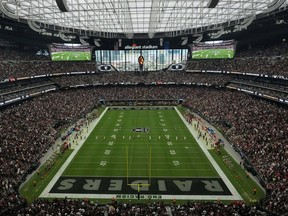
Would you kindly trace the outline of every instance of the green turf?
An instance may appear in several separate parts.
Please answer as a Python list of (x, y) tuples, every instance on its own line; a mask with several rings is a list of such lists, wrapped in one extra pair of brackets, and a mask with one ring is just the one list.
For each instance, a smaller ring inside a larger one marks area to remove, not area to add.
[(89, 52), (78, 52), (75, 51), (71, 52), (59, 52), (51, 53), (51, 57), (52, 61), (90, 61), (91, 59), (91, 53)]
[[(174, 110), (110, 110), (106, 113), (87, 139), (67, 168), (63, 174), (67, 176), (127, 176), (128, 170), (128, 177), (137, 176), (152, 177), (177, 177), (181, 176), (190, 177), (219, 177), (217, 173), (212, 166), (180, 118)], [(223, 148), (221, 156), (212, 151), (210, 153), (246, 202), (257, 200), (264, 197), (264, 193), (256, 183), (251, 178), (247, 178), (245, 170), (234, 161), (235, 169), (231, 170), (226, 166), (221, 157), (228, 154)], [(21, 193), (30, 203), (33, 199), (37, 198), (73, 150), (69, 150), (64, 156), (60, 158), (53, 169), (41, 180), (39, 175), (35, 174), (21, 189)], [(149, 128), (149, 133), (136, 133), (131, 130), (138, 127)], [(179, 107), (180, 112), (185, 113), (186, 109)], [(257, 188), (257, 194), (253, 195), (253, 188)], [(33, 185), (35, 179), (37, 183), (35, 188)], [(41, 168), (40, 173), (44, 174)], [(165, 136), (169, 134), (169, 139)]]
[[(41, 166), (39, 169), (39, 171), (35, 172), (34, 173), (28, 181), (20, 188), (20, 192), (21, 196), (25, 197), (28, 203), (30, 203), (34, 200), (38, 198), (47, 185), (52, 179), (63, 164), (73, 151), (73, 150), (69, 149), (62, 155), (58, 158), (57, 159), (54, 166), (51, 170), (47, 171), (45, 169), (45, 165)], [(34, 180), (36, 184), (34, 187)]]
[[(263, 198), (264, 198), (265, 194), (264, 192), (258, 184), (250, 177), (247, 178), (247, 173), (244, 168), (239, 165), (226, 151), (225, 149), (221, 148), (220, 153), (221, 151), (221, 155), (217, 154), (213, 149), (209, 151), (212, 156), (221, 168), (227, 177), (232, 183), (236, 189), (242, 197), (247, 203), (253, 204), (257, 201)], [(227, 165), (224, 162), (222, 158), (224, 155), (229, 157), (231, 161), (232, 161), (234, 165), (234, 169), (233, 170), (229, 169)], [(253, 190), (255, 187), (257, 191), (255, 195), (254, 196)]]
[(218, 59), (233, 58), (234, 56), (235, 51), (230, 49), (209, 49), (205, 50), (201, 50), (193, 51), (192, 55), (192, 59)]
[[(173, 110), (109, 110), (103, 117), (94, 130), (90, 135), (67, 168), (64, 173), (65, 176), (126, 176), (131, 177), (136, 176), (153, 177), (157, 177), (161, 176), (166, 177), (200, 177), (218, 177), (218, 174), (200, 148), (177, 113)], [(131, 131), (134, 128), (149, 128), (149, 133), (139, 133)]]

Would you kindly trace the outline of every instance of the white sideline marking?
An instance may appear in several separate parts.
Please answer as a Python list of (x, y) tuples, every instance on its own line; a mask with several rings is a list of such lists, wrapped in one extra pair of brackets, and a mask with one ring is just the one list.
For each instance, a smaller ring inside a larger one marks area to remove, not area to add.
[[(219, 175), (221, 177), (232, 194), (233, 195), (161, 195), (161, 199), (166, 200), (170, 200), (174, 199), (179, 200), (219, 200), (217, 199), (226, 200), (242, 200), (242, 198), (229, 180), (211, 155), (205, 147), (201, 145), (197, 142), (199, 145), (202, 150)], [(65, 198), (63, 197), (72, 198), (96, 198), (111, 199), (117, 197), (119, 194), (72, 194), (66, 193), (62, 194), (56, 193), (48, 193), (52, 188), (58, 179), (72, 160), (84, 142), (82, 139), (81, 141), (53, 178), (44, 190), (39, 197), (56, 198)], [(192, 126), (187, 123), (179, 111), (175, 106), (174, 108), (195, 139), (197, 141), (197, 136), (196, 132), (192, 130)], [(90, 134), (106, 112), (108, 108), (107, 107), (100, 116), (95, 123), (95, 125), (88, 135)], [(137, 199), (137, 195), (133, 198), (127, 194), (121, 194), (122, 195), (127, 195), (127, 199)], [(145, 194), (146, 199), (153, 196), (153, 194)], [(107, 161), (102, 161), (102, 167), (106, 165)], [(187, 157), (184, 156), (183, 158), (191, 158), (192, 156)], [(155, 158), (163, 158), (161, 157), (152, 157)], [(202, 158), (200, 157), (192, 157), (193, 158)], [(207, 178), (207, 175), (202, 178)], [(206, 169), (199, 169), (204, 171)], [(171, 176), (174, 178), (177, 176)], [(128, 138), (131, 139), (131, 136)], [(178, 140), (178, 137), (175, 139)], [(169, 176), (165, 176), (166, 178)]]
[[(39, 197), (49, 197), (49, 192), (55, 184), (59, 177), (63, 174), (65, 170), (73, 159), (74, 157), (82, 146), (85, 141), (85, 139), (84, 139), (79, 142), (79, 143), (71, 154), (58, 171), (46, 187), (42, 192)], [(90, 133), (94, 130), (95, 127), (102, 118), (108, 109), (108, 106), (102, 113), (99, 117), (100, 118), (96, 119), (92, 128), (88, 133), (86, 137), (89, 137)]]
[[(224, 199), (231, 200), (243, 200), (243, 198), (241, 196), (230, 181), (227, 177), (214, 159), (205, 147), (205, 146), (198, 143), (197, 136), (196, 132), (194, 131), (192, 126), (188, 124), (188, 123), (181, 114), (177, 108), (178, 107), (174, 107), (179, 116), (190, 132), (191, 133), (198, 144), (203, 151), (206, 156), (211, 163), (213, 167), (214, 167), (216, 171), (223, 180), (228, 188), (232, 194), (232, 196), (220, 196), (220, 197), (223, 201)], [(230, 199), (226, 199), (229, 197), (230, 197)]]

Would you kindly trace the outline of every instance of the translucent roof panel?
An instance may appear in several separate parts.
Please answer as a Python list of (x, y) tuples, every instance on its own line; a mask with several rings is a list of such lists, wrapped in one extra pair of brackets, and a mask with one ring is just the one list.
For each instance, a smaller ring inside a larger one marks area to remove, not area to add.
[(79, 29), (97, 32), (123, 33), (125, 34), (130, 33), (135, 34), (140, 33), (151, 34), (197, 28), (203, 26), (209, 26), (224, 23), (229, 21), (236, 20), (266, 12), (268, 7), (280, 2), (285, 6), (288, 0), (220, 0), (215, 8), (208, 8), (208, 5), (211, 0), (149, 0), (67, 0), (68, 12), (61, 12), (57, 5), (56, 0), (1, 0), (3, 13), (3, 7), (18, 18), (35, 21), (41, 23), (53, 26), (60, 26), (64, 28), (70, 28)]

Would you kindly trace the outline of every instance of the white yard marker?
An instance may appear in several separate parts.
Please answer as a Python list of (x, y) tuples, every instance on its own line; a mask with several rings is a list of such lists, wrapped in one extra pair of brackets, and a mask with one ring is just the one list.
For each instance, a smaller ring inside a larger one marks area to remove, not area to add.
[(105, 153), (103, 154), (108, 155), (111, 153), (111, 150), (105, 150)]
[(176, 151), (174, 150), (170, 150), (170, 154), (173, 155), (177, 154), (176, 153)]
[(179, 166), (180, 165), (179, 161), (173, 161), (174, 166)]
[(106, 166), (107, 162), (108, 161), (101, 161), (100, 164), (102, 166)]

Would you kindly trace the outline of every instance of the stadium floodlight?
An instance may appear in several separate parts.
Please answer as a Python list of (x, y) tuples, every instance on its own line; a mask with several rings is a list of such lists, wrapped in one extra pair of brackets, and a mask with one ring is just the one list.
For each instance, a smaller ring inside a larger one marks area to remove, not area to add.
[(220, 0), (210, 0), (207, 6), (209, 8), (215, 8), (217, 5), (219, 1)]
[(85, 36), (79, 36), (79, 40), (81, 43), (81, 44), (85, 45), (89, 45), (89, 43), (84, 40), (89, 39), (89, 37)]
[(45, 29), (41, 29), (40, 26), (39, 26), (32, 20), (27, 20), (27, 23), (30, 28), (36, 32), (37, 32), (41, 33), (47, 31)]
[(56, 0), (57, 5), (61, 12), (68, 12), (69, 10), (67, 4), (67, 0)]
[[(8, 6), (10, 5), (6, 5), (8, 4), (2, 1), (0, 4), (0, 11), (5, 15), (9, 17), (14, 19), (18, 19), (19, 18), (15, 11), (10, 7)], [(11, 4), (13, 3), (8, 3)]]

